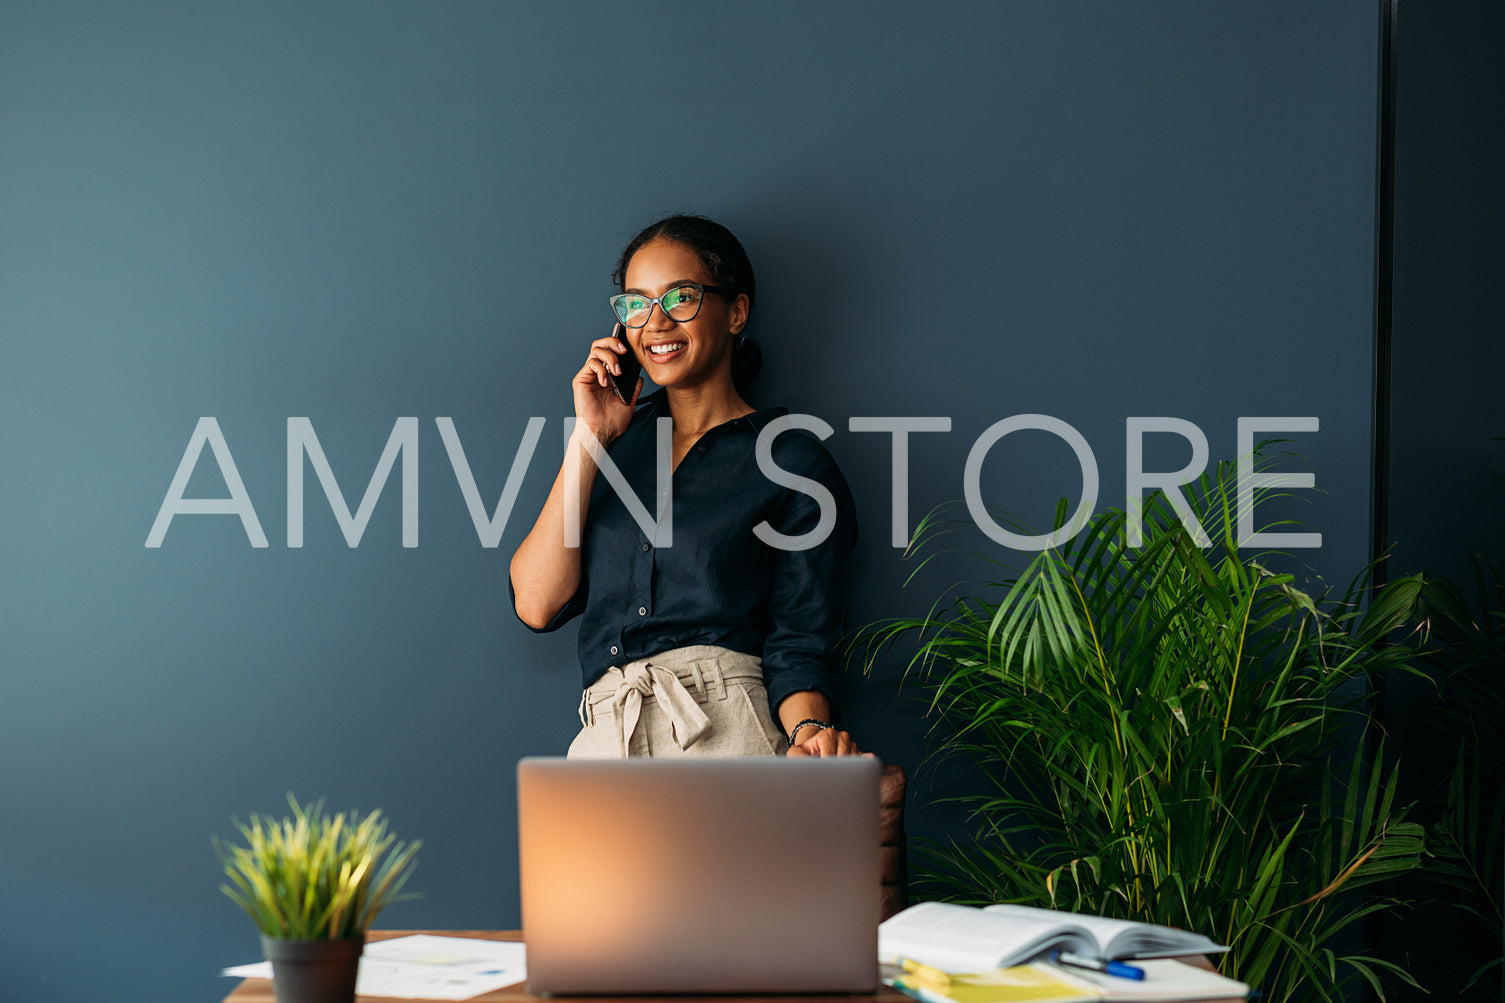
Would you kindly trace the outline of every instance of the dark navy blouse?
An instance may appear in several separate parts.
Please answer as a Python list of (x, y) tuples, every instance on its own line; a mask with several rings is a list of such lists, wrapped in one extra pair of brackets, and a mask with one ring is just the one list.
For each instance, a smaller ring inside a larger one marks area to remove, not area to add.
[[(728, 422), (704, 432), (672, 475), (672, 541), (661, 548), (640, 528), (602, 470), (595, 478), (582, 540), (582, 583), (574, 596), (538, 632), (553, 631), (581, 613), (579, 653), (586, 688), (609, 668), (680, 646), (706, 644), (760, 656), (771, 709), (795, 691), (817, 690), (829, 697), (833, 719), (838, 713), (833, 649), (842, 632), (844, 568), (856, 536), (856, 516), (850, 490), (829, 452), (815, 436), (797, 429), (784, 431), (772, 441), (772, 458), (780, 469), (823, 484), (836, 500), (836, 524), (824, 541), (806, 550), (783, 550), (759, 540), (753, 528), (764, 521), (784, 536), (798, 537), (816, 528), (821, 512), (816, 497), (771, 481), (758, 467), (754, 450), (759, 430), (788, 409), (771, 407)], [(606, 451), (650, 515), (656, 515), (656, 419), (669, 416), (665, 391), (660, 390), (642, 400), (628, 428)]]

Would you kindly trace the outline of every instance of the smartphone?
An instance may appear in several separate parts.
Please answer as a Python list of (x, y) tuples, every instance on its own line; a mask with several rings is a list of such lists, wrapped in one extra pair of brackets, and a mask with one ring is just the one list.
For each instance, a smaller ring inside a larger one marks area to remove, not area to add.
[(641, 369), (640, 363), (626, 338), (626, 328), (619, 323), (614, 328), (613, 336), (627, 347), (627, 351), (616, 358), (621, 371), (620, 375), (608, 371), (607, 375), (614, 391), (622, 403), (630, 406)]

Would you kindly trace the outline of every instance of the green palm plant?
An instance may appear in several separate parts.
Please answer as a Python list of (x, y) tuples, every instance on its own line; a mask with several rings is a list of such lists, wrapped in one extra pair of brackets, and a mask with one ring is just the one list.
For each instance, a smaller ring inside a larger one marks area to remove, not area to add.
[(414, 867), (421, 842), (399, 843), (389, 832), (379, 809), (364, 815), (326, 814), (322, 800), (304, 807), (289, 793), (292, 816), (278, 820), (253, 814), (250, 824), (235, 823), (248, 844), (225, 846), (216, 836), (215, 847), (230, 883), (220, 889), (247, 912), (265, 937), (284, 940), (330, 940), (363, 936), (384, 907), (407, 896), (400, 894)]
[[(1020, 573), (936, 603), (925, 617), (883, 622), (856, 635), (868, 663), (906, 634), (919, 642), (904, 674), (921, 685), (936, 720), (931, 733), (938, 757), (960, 756), (982, 768), (984, 792), (959, 799), (969, 808), (970, 842), (929, 845), (930, 875), (954, 900), (1015, 902), (1167, 924), (1203, 932), (1231, 946), (1219, 966), (1273, 1000), (1341, 997), (1346, 982), (1362, 978), (1379, 988), (1382, 969), (1410, 982), (1405, 971), (1378, 959), (1340, 952), (1366, 914), (1386, 905), (1353, 893), (1365, 884), (1417, 866), (1424, 836), (1395, 803), (1396, 772), (1386, 767), (1382, 748), (1356, 753), (1365, 733), (1364, 680), (1387, 669), (1407, 670), (1412, 648), (1381, 643), (1407, 622), (1421, 582), (1416, 578), (1396, 580), (1362, 611), (1354, 600), (1368, 577), (1360, 576), (1342, 602), (1328, 603), (1297, 588), (1293, 578), (1239, 552), (1232, 463), (1188, 486), (1188, 507), (1213, 544), (1205, 553), (1164, 496), (1145, 500), (1141, 547), (1125, 543), (1126, 513), (1109, 509), (1068, 542), (1037, 554)], [(939, 511), (921, 523), (914, 549), (926, 552), (948, 529)], [(1338, 778), (1331, 768), (1346, 757), (1350, 764)]]

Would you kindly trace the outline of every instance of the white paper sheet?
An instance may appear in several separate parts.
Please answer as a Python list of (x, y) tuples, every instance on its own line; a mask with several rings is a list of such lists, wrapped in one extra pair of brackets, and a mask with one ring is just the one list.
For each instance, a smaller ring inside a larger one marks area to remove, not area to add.
[[(526, 977), (524, 944), (432, 935), (413, 935), (401, 938), (367, 942), (361, 959), (357, 984), (358, 995), (412, 999), (463, 1000), (523, 981)], [(224, 969), (222, 975), (238, 977), (272, 978), (269, 961)]]

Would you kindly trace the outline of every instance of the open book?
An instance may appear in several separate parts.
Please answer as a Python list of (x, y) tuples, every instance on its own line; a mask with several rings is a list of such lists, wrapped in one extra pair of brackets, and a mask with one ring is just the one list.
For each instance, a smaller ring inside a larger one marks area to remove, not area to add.
[(892, 963), (906, 957), (949, 973), (985, 972), (1026, 963), (1054, 949), (1100, 958), (1155, 958), (1214, 953), (1227, 950), (1204, 936), (1167, 927), (1015, 905), (994, 905), (980, 908), (935, 902), (914, 905), (879, 925), (879, 960)]

